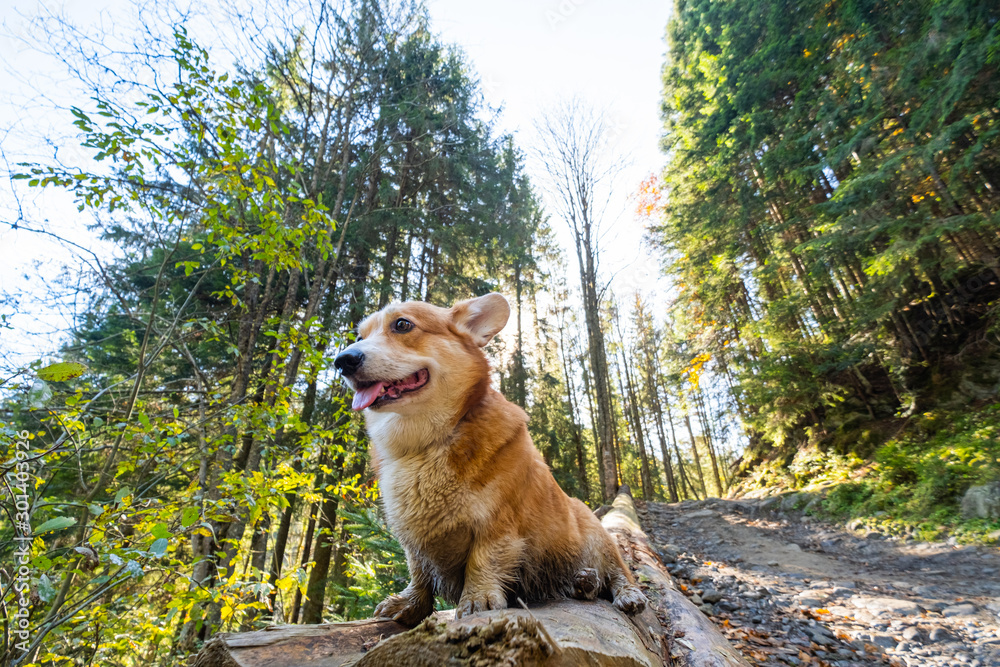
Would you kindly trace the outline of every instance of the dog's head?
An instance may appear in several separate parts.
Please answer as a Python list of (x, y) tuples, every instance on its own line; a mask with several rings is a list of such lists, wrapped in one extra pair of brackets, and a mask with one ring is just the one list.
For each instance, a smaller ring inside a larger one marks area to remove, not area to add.
[(510, 309), (505, 298), (496, 292), (481, 297), (459, 302), (449, 309), (420, 302), (394, 303), (366, 318), (359, 326), (359, 339), (336, 357), (334, 364), (354, 391), (353, 409), (404, 414), (431, 410), (435, 413), (457, 415), (481, 387), (483, 391), (488, 384), (489, 366), (482, 349), (509, 319)]

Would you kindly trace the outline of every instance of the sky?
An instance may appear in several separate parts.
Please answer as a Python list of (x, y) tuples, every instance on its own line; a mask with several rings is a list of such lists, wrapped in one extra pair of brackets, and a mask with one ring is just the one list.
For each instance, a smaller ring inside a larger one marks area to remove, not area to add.
[[(659, 150), (662, 123), (660, 115), (661, 70), (666, 52), (664, 37), (671, 3), (667, 0), (631, 0), (625, 3), (608, 0), (507, 0), (503, 2), (432, 0), (428, 2), (434, 27), (446, 41), (460, 45), (479, 74), (488, 102), (502, 106), (499, 127), (514, 134), (520, 146), (531, 153), (534, 122), (561, 102), (576, 97), (607, 113), (614, 135), (613, 150), (630, 158), (630, 165), (617, 180), (617, 194), (609, 205), (607, 225), (614, 225), (601, 252), (607, 276), (615, 275), (613, 290), (626, 299), (636, 288), (651, 295), (658, 276), (658, 264), (642, 247), (642, 224), (634, 218), (628, 197), (636, 191), (644, 176), (662, 171), (664, 159)], [(571, 238), (563, 221), (553, 218), (551, 224), (568, 251)], [(528, 169), (535, 182), (542, 182), (538, 165), (529, 160)]]
[[(630, 158), (630, 165), (621, 175), (604, 224), (612, 228), (601, 254), (606, 277), (614, 276), (613, 290), (625, 300), (637, 289), (655, 300), (664, 296), (657, 263), (642, 247), (642, 225), (632, 215), (628, 198), (647, 174), (661, 171), (664, 159), (658, 151), (661, 125), (659, 114), (660, 74), (665, 52), (664, 34), (670, 6), (669, 0), (631, 0), (627, 3), (604, 0), (506, 0), (502, 3), (464, 0), (427, 0), (432, 27), (444, 40), (462, 48), (480, 80), (486, 102), (501, 109), (497, 129), (514, 134), (518, 144), (530, 154), (534, 123), (561, 102), (576, 97), (605, 112), (613, 129), (613, 150)], [(129, 14), (129, 2), (113, 0), (45, 5), (37, 0), (16, 0), (0, 5), (0, 118), (0, 146), (8, 163), (49, 156), (58, 149), (64, 157), (73, 146), (46, 143), (44, 137), (71, 135), (70, 116), (53, 108), (81, 103), (69, 81), (65, 64), (40, 55), (27, 21), (45, 6), (67, 12), (74, 22), (108, 29)], [(52, 240), (8, 227), (22, 208), (29, 219), (44, 220), (48, 228), (97, 253), (102, 253), (66, 197), (54, 193), (41, 195), (6, 180), (0, 184), (0, 296), (20, 295), (17, 308), (0, 298), (0, 315), (20, 311), (13, 319), (14, 330), (0, 329), (0, 350), (23, 362), (55, 351), (54, 337), (74, 310), (56, 309), (36, 299), (42, 281), (52, 277), (60, 264), (77, 262), (78, 255)], [(550, 224), (568, 252), (571, 238), (563, 221), (553, 217)], [(543, 179), (529, 159), (529, 175), (536, 184)], [(0, 159), (0, 171), (8, 171)]]

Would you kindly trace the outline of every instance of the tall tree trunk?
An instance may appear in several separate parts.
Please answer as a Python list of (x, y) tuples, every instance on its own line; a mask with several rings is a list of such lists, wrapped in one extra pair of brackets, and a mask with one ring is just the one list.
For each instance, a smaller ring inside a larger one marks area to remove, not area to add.
[(607, 155), (608, 127), (603, 118), (582, 108), (579, 104), (571, 103), (558, 114), (549, 115), (539, 126), (539, 153), (560, 203), (560, 212), (573, 234), (578, 265), (588, 343), (588, 349), (597, 409), (598, 444), (603, 462), (602, 489), (604, 502), (611, 502), (617, 493), (618, 473), (614, 452), (615, 422), (611, 394), (611, 382), (600, 312), (601, 295), (598, 288), (598, 270), (600, 210), (598, 202), (602, 196), (602, 188), (611, 186), (609, 180), (623, 166), (618, 160)]
[(663, 500), (664, 496), (659, 467), (659, 463), (652, 449), (652, 441), (647, 423), (643, 416), (641, 409), (639, 412), (639, 425), (643, 435), (643, 442), (650, 443), (649, 461), (650, 473), (652, 482), (651, 491), (653, 497)]
[(638, 371), (644, 381), (648, 402), (653, 415), (658, 437), (670, 501), (676, 503), (679, 499), (678, 490), (663, 424), (662, 408), (658, 378), (659, 374), (656, 350), (656, 332), (653, 320), (647, 313), (638, 292), (635, 296), (635, 321), (639, 342), (644, 371)]
[(409, 280), (411, 268), (413, 237), (412, 232), (407, 235), (407, 239), (404, 248), (404, 264), (401, 276), (400, 297), (400, 301), (406, 302), (409, 297)]
[[(302, 611), (302, 624), (315, 624), (322, 623), (327, 582), (335, 541), (334, 531), (336, 523), (338, 504), (338, 498), (336, 494), (324, 491), (325, 498), (322, 504), (317, 524), (318, 528), (313, 553), (314, 566), (310, 573), (306, 591), (307, 598)], [(324, 487), (335, 486), (339, 483), (342, 472), (342, 459), (338, 461), (327, 475)]]
[(278, 591), (276, 585), (281, 576), (284, 566), (284, 559), (294, 513), (297, 506), (297, 493), (288, 493), (285, 498), (288, 504), (283, 510), (277, 533), (275, 537), (268, 582), (271, 588), (269, 595), (270, 607), (273, 615), (277, 615), (278, 607)]
[(614, 448), (614, 416), (610, 386), (610, 380), (604, 336), (600, 321), (596, 287), (593, 283), (595, 279), (590, 273), (593, 269), (593, 258), (588, 258), (589, 269), (583, 278), (586, 282), (584, 308), (588, 332), (590, 363), (594, 384), (597, 412), (598, 440), (602, 459), (604, 463), (602, 489), (605, 501), (609, 502), (616, 496), (618, 485), (618, 471)]
[(724, 495), (724, 489), (720, 475), (716, 453), (714, 447), (714, 441), (709, 423), (709, 417), (703, 394), (699, 388), (696, 392), (696, 399), (697, 411), (706, 443), (710, 456), (714, 478), (718, 491), (720, 497)]
[(523, 296), (523, 285), (521, 277), (521, 261), (514, 261), (515, 302), (516, 308), (516, 347), (513, 359), (512, 379), (513, 383), (513, 401), (522, 408), (526, 409), (526, 378), (527, 374), (524, 362), (523, 333), (522, 320)]
[(584, 384), (584, 392), (587, 398), (590, 417), (591, 419), (591, 428), (592, 436), (595, 448), (595, 454), (598, 465), (599, 476), (602, 487), (602, 501), (603, 499), (603, 487), (605, 476), (605, 461), (602, 448), (600, 442), (600, 434), (597, 423), (597, 414), (594, 405), (592, 389), (590, 385), (588, 369), (584, 366), (582, 373)]
[(621, 354), (626, 385), (625, 389), (628, 397), (627, 416), (632, 425), (632, 430), (635, 436), (640, 456), (640, 475), (644, 500), (649, 501), (653, 496), (652, 481), (648, 456), (645, 447), (644, 436), (640, 419), (636, 396), (632, 383), (630, 370), (625, 352), (623, 339)]
[(696, 440), (690, 422), (690, 415), (686, 413), (684, 419), (691, 443), (691, 447), (698, 477), (699, 484), (703, 495), (706, 499), (709, 497), (704, 477), (704, 473), (699, 454)]
[[(299, 561), (300, 567), (304, 569), (310, 561), (314, 533), (317, 522), (317, 516), (321, 506), (321, 503), (313, 503), (309, 509), (309, 517), (306, 530), (301, 542), (301, 555)], [(302, 599), (303, 597), (301, 589), (296, 587), (292, 608), (287, 621), (294, 624), (301, 622)]]
[(657, 433), (663, 462), (670, 500), (672, 502), (679, 502), (678, 491), (664, 429), (663, 422), (662, 408), (656, 386), (655, 381), (649, 383), (649, 390)]
[[(299, 492), (290, 492), (285, 495), (287, 506), (283, 512), (275, 542), (269, 581), (271, 587), (270, 598), (270, 606), (273, 611), (277, 610), (277, 592), (276, 582), (280, 579), (284, 566), (284, 558), (293, 516), (298, 504)], [(315, 409), (319, 365), (317, 364), (311, 368), (300, 417), (304, 424), (311, 426)], [(297, 457), (293, 464), (293, 468), (296, 472), (300, 472), (302, 467), (302, 457)], [(320, 468), (322, 467), (326, 455), (324, 451), (319, 457)], [(289, 621), (295, 622), (294, 615)]]
[(676, 434), (671, 408), (668, 401), (666, 404), (667, 417), (671, 432), (671, 438), (677, 458), (679, 476), (681, 483), (682, 491), (697, 499), (697, 493), (695, 489), (694, 484), (690, 482), (684, 465)]
[(569, 362), (569, 356), (565, 341), (563, 320), (559, 318), (559, 344), (560, 356), (563, 368), (564, 379), (567, 390), (567, 397), (572, 423), (571, 429), (573, 435), (577, 465), (577, 475), (581, 490), (586, 499), (590, 500), (590, 488), (586, 468), (585, 455), (582, 440), (581, 427), (577, 420), (579, 413), (575, 393), (575, 383), (571, 373), (571, 368)]
[(389, 237), (382, 266), (382, 276), (379, 291), (378, 310), (384, 308), (390, 301), (392, 297), (392, 278), (394, 265), (397, 249), (397, 244), (399, 233), (399, 229), (397, 225), (393, 225)]
[[(256, 580), (260, 581), (264, 578), (264, 574), (267, 563), (267, 546), (271, 525), (271, 513), (265, 512), (257, 522), (253, 529), (250, 547), (249, 571), (245, 571), (244, 578), (251, 581)], [(248, 610), (241, 625), (241, 630), (246, 631), (250, 629), (259, 614), (259, 610)]]
[[(336, 589), (342, 590), (346, 590), (350, 584), (347, 569), (348, 543), (350, 536), (345, 519), (341, 518), (339, 522), (339, 537), (336, 544), (330, 580)], [(346, 608), (342, 600), (338, 599), (334, 606), (335, 612), (343, 616)]]

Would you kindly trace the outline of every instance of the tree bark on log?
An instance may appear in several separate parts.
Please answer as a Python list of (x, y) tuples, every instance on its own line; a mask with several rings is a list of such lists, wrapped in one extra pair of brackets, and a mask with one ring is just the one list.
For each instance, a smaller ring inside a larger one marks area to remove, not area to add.
[(456, 621), (451, 611), (437, 613), (412, 629), (384, 618), (308, 626), (274, 626), (255, 632), (217, 635), (194, 659), (191, 667), (434, 667), (486, 667), (496, 665), (554, 667), (589, 665), (596, 667), (749, 667), (711, 622), (675, 588), (639, 525), (629, 488), (622, 487), (611, 508), (603, 514), (602, 522), (614, 537), (651, 603), (642, 614), (629, 618), (604, 600), (590, 601), (562, 600), (497, 611), (480, 612)]

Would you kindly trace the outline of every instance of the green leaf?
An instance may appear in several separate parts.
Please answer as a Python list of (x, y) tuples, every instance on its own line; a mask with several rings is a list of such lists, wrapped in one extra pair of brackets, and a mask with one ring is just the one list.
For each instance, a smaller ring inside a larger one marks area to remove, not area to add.
[(165, 538), (160, 538), (155, 540), (150, 547), (150, 551), (157, 557), (161, 557), (165, 554), (167, 549), (169, 545), (169, 540)]
[(41, 535), (45, 533), (64, 529), (76, 524), (76, 519), (71, 517), (56, 517), (45, 522), (34, 530), (34, 535)]
[(199, 512), (197, 508), (193, 507), (188, 507), (183, 510), (181, 522), (183, 528), (188, 528), (198, 521), (199, 517)]
[(50, 382), (60, 382), (72, 379), (80, 376), (87, 370), (86, 366), (82, 364), (73, 362), (61, 362), (41, 368), (37, 372), (37, 376), (43, 380)]
[(160, 523), (155, 525), (151, 531), (154, 537), (165, 539), (169, 539), (172, 535), (167, 526), (166, 523)]
[(50, 602), (56, 596), (56, 588), (46, 574), (42, 574), (38, 582), (38, 594), (43, 602)]
[(116, 493), (115, 500), (115, 504), (121, 503), (124, 498), (131, 495), (132, 491), (128, 486), (122, 488)]

